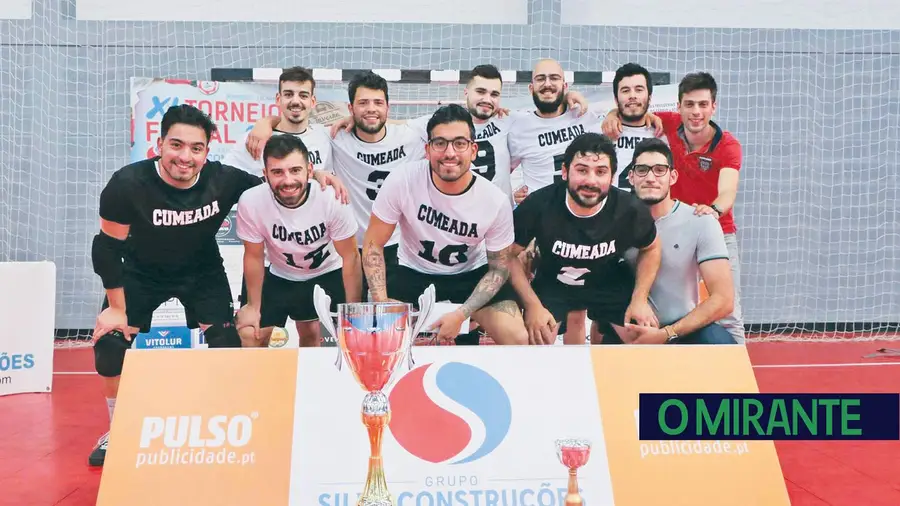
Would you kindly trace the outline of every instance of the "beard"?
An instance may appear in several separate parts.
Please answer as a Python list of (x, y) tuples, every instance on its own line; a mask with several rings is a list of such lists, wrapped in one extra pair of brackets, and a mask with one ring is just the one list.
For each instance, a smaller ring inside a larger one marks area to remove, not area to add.
[(639, 108), (640, 108), (640, 112), (637, 114), (627, 114), (626, 111), (626, 105), (619, 105), (618, 108), (619, 114), (622, 120), (629, 123), (637, 123), (641, 121), (645, 116), (648, 110), (648, 104), (641, 104)]
[[(582, 185), (574, 188), (568, 184), (567, 189), (568, 193), (577, 205), (584, 208), (590, 208), (598, 205), (607, 197), (608, 191), (604, 192), (600, 187), (595, 187), (586, 185)], [(582, 190), (594, 191), (598, 196), (587, 199), (581, 196), (578, 192)]]
[(474, 118), (481, 120), (488, 120), (495, 115), (495, 109), (492, 108), (489, 112), (481, 112), (478, 108), (476, 104), (468, 107), (468, 111), (472, 116)]
[[(309, 183), (307, 182), (301, 185), (280, 185), (277, 187), (270, 187), (277, 202), (281, 204), (282, 206), (290, 208), (298, 207), (304, 200), (308, 192)], [(284, 189), (292, 188), (296, 188), (299, 187), (301, 191), (295, 196), (285, 196), (281, 194)]]
[(538, 111), (545, 114), (552, 113), (558, 111), (565, 101), (565, 96), (561, 91), (556, 98), (549, 102), (541, 101), (539, 91), (532, 92), (533, 102)]
[(659, 195), (643, 194), (636, 188), (634, 190), (639, 200), (646, 204), (651, 206), (660, 203), (668, 197), (670, 193), (668, 189), (665, 191), (659, 193)]
[(354, 118), (354, 122), (355, 128), (368, 134), (375, 134), (381, 131), (384, 126), (385, 126), (386, 122), (385, 120), (380, 120), (377, 124), (373, 125), (367, 125), (362, 119), (358, 119)]
[(448, 170), (441, 170), (440, 161), (429, 164), (433, 175), (445, 182), (454, 182), (460, 179), (468, 172), (469, 168), (467, 165), (461, 162), (459, 166), (455, 168), (453, 172), (449, 172)]

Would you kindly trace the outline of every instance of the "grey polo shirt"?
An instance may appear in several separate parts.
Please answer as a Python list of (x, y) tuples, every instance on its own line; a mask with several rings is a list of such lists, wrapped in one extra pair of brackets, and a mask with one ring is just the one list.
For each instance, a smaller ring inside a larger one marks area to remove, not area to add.
[[(661, 326), (671, 324), (681, 319), (699, 304), (699, 288), (700, 276), (699, 265), (703, 262), (714, 259), (729, 259), (728, 252), (721, 227), (713, 215), (694, 216), (695, 207), (676, 201), (671, 212), (655, 221), (662, 248), (662, 256), (660, 268), (650, 294), (650, 301), (655, 310)], [(629, 264), (634, 268), (637, 260), (637, 249), (629, 249), (624, 255)]]

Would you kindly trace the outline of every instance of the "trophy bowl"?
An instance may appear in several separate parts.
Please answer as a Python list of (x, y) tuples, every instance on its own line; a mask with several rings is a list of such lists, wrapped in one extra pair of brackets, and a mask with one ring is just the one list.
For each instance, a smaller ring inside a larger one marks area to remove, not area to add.
[(557, 439), (556, 443), (557, 456), (560, 462), (568, 469), (569, 473), (567, 494), (565, 500), (565, 506), (580, 506), (584, 503), (580, 494), (577, 478), (577, 473), (578, 469), (586, 465), (590, 457), (591, 447), (590, 441), (586, 439), (573, 438)]

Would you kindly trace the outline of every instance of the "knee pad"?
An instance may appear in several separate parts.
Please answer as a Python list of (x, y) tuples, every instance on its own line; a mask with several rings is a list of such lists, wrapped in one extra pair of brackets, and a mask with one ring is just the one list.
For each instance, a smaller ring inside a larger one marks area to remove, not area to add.
[(95, 343), (93, 348), (95, 360), (95, 368), (99, 375), (105, 377), (116, 377), (121, 375), (126, 351), (131, 347), (131, 342), (127, 341), (124, 335), (121, 331), (115, 330), (100, 337)]
[(230, 322), (222, 324), (216, 324), (209, 327), (204, 333), (205, 340), (209, 348), (241, 348), (242, 345), (240, 337), (234, 324)]

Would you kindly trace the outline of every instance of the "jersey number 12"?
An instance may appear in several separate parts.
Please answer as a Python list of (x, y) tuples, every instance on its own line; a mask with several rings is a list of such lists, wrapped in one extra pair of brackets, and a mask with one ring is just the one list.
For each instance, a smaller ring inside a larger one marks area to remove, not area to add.
[[(331, 252), (324, 249), (329, 245), (327, 243), (311, 251), (303, 257), (303, 260), (311, 261), (309, 265), (305, 269), (313, 270), (322, 265), (326, 259), (330, 256)], [(295, 268), (305, 268), (302, 266), (297, 264), (293, 254), (289, 253), (283, 253), (287, 264)]]

